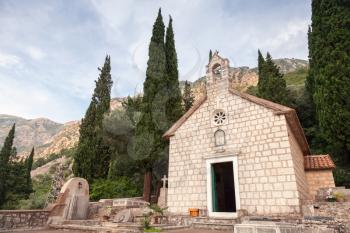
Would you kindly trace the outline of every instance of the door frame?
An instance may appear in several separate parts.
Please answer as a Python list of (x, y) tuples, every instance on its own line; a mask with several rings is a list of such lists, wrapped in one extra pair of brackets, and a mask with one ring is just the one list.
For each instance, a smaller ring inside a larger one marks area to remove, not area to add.
[[(207, 205), (209, 217), (215, 217), (232, 218), (236, 218), (237, 216), (237, 212), (240, 208), (239, 184), (238, 175), (238, 164), (237, 157), (235, 156), (226, 156), (228, 157), (211, 158), (206, 160), (207, 180)], [(233, 163), (233, 167), (234, 185), (235, 194), (236, 212), (213, 212), (212, 188), (212, 172), (211, 165), (215, 163), (221, 163), (224, 162), (231, 162)]]

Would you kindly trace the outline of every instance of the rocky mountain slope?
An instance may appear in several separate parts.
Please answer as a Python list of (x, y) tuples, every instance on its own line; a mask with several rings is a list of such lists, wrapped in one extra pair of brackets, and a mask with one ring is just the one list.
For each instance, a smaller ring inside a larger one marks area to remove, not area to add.
[[(33, 119), (29, 120), (14, 116), (0, 114), (0, 144), (1, 146), (13, 123), (16, 123), (16, 134), (15, 145), (20, 155), (27, 155), (33, 146), (36, 148), (36, 158), (45, 157), (53, 153), (58, 153), (63, 149), (68, 149), (73, 147), (78, 142), (79, 136), (79, 121), (69, 122), (65, 124), (60, 124), (44, 118)], [(258, 80), (257, 68), (241, 67), (232, 67), (230, 71), (231, 86), (237, 89), (243, 90), (252, 85), (256, 85)], [(297, 59), (282, 58), (273, 60), (279, 66), (281, 73), (287, 73), (308, 67), (308, 61)], [(195, 98), (197, 98), (203, 94), (205, 89), (205, 79), (203, 77), (191, 83)], [(111, 101), (111, 110), (121, 108), (122, 103), (126, 98), (113, 98)], [(184, 84), (184, 80), (180, 82), (180, 87), (183, 88)]]
[(33, 146), (37, 147), (41, 147), (43, 149), (47, 147), (52, 143), (53, 137), (63, 129), (64, 125), (54, 122), (48, 119), (42, 118), (28, 120), (20, 117), (8, 115), (0, 114), (0, 143), (2, 144), (10, 129), (13, 124), (16, 123), (16, 135), (14, 143), (17, 149), (17, 152), (21, 155), (25, 153), (30, 151)]
[[(250, 86), (256, 86), (258, 82), (258, 71), (257, 67), (251, 68), (246, 66), (241, 67), (231, 67), (229, 73), (231, 86), (236, 89), (244, 91)], [(274, 63), (279, 67), (281, 73), (285, 74), (293, 72), (298, 70), (307, 69), (308, 67), (308, 61), (300, 59), (288, 58), (281, 58), (279, 59), (273, 59)], [(197, 98), (201, 96), (205, 90), (205, 77), (202, 77), (193, 82), (190, 82), (195, 98)], [(180, 87), (183, 89), (185, 81), (180, 81)]]
[(17, 149), (19, 156), (27, 156), (34, 145), (36, 151), (35, 156), (36, 159), (40, 157), (45, 157), (53, 153), (58, 153), (65, 148), (67, 149), (73, 147), (78, 140), (79, 134), (79, 122), (77, 121), (61, 124), (44, 118), (32, 119), (26, 119), (10, 115), (0, 114), (0, 140), (1, 146), (11, 127), (15, 122), (16, 126), (16, 133), (14, 143)]

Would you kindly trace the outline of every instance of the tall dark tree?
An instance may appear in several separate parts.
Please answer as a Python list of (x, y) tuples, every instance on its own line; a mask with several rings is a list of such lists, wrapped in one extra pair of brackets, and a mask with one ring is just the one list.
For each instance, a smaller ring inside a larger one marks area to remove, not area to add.
[(170, 16), (168, 26), (166, 31), (165, 46), (166, 65), (166, 69), (167, 79), (164, 79), (167, 81), (168, 99), (166, 106), (166, 114), (170, 125), (180, 118), (183, 113), (180, 87), (179, 86), (178, 64), (177, 59), (177, 55), (175, 45), (174, 35), (172, 23), (172, 19)]
[(25, 164), (26, 166), (26, 178), (27, 192), (29, 195), (32, 191), (32, 185), (31, 172), (33, 163), (34, 153), (34, 147), (33, 147), (30, 154), (26, 160)]
[(310, 73), (307, 82), (308, 90), (312, 93), (318, 119), (319, 125), (329, 143), (341, 153), (343, 159), (350, 161), (350, 124), (346, 123), (350, 121), (350, 100), (349, 96), (350, 90), (350, 32), (349, 28), (350, 22), (350, 5), (348, 1), (342, 0), (314, 0), (312, 3), (312, 20), (311, 29), (309, 32), (309, 43)]
[(259, 49), (258, 51), (258, 74), (259, 78), (258, 83), (258, 89), (259, 93), (265, 93), (266, 91), (267, 81), (266, 72), (264, 71), (265, 61), (265, 60)]
[(103, 137), (102, 126), (103, 119), (106, 114), (109, 113), (110, 108), (111, 94), (111, 90), (113, 82), (111, 75), (110, 56), (107, 55), (104, 64), (102, 68), (99, 68), (100, 74), (98, 79), (96, 82), (96, 87), (94, 91), (94, 97), (96, 101), (96, 118), (95, 125), (97, 133), (95, 148), (96, 151), (94, 155), (93, 162), (93, 176), (95, 179), (102, 178), (106, 178), (108, 174), (108, 168), (111, 158), (111, 153), (109, 145)]
[(209, 55), (209, 63), (211, 61), (212, 57), (212, 50), (210, 48)]
[(81, 123), (79, 132), (80, 132), (79, 140), (76, 152), (74, 155), (73, 171), (74, 175), (78, 177), (82, 177), (88, 180), (88, 181), (92, 181), (93, 177), (93, 158), (95, 157), (96, 151), (95, 145), (97, 139), (96, 126), (95, 128), (96, 122), (96, 101), (93, 97)]
[(8, 190), (7, 189), (7, 181), (9, 169), (9, 162), (14, 151), (13, 142), (15, 134), (15, 124), (13, 124), (13, 125), (7, 136), (5, 140), (2, 148), (0, 152), (0, 208), (5, 202), (6, 194)]
[(185, 81), (184, 89), (183, 94), (183, 98), (184, 110), (187, 111), (191, 108), (194, 102), (194, 98), (191, 87), (190, 83), (187, 81)]
[(265, 60), (264, 61), (259, 50), (258, 64), (259, 71), (259, 81), (258, 85), (259, 93), (258, 91), (259, 97), (278, 103), (283, 104), (287, 104), (288, 91), (286, 87), (286, 82), (282, 75), (279, 71), (279, 69), (274, 63), (270, 54), (268, 52)]
[(80, 127), (80, 136), (77, 150), (74, 156), (74, 160), (73, 171), (75, 175), (88, 179), (90, 181), (101, 178), (106, 178), (108, 173), (108, 168), (110, 161), (110, 151), (108, 143), (102, 138), (102, 125), (103, 117), (109, 112), (111, 96), (110, 96), (112, 84), (110, 60), (110, 57), (107, 54), (103, 68), (99, 68), (100, 74), (95, 87), (92, 99)]
[(152, 182), (152, 172), (154, 165), (159, 159), (163, 159), (166, 155), (166, 141), (161, 137), (169, 125), (165, 107), (167, 99), (167, 86), (165, 80), (167, 74), (167, 70), (164, 40), (164, 25), (160, 8), (159, 10), (157, 18), (153, 26), (153, 30), (151, 40), (149, 47), (149, 56), (146, 73), (146, 79), (144, 83), (144, 93), (140, 120), (136, 127), (135, 140), (135, 144), (134, 148), (136, 157), (144, 171), (144, 182), (143, 197), (145, 201), (150, 201)]

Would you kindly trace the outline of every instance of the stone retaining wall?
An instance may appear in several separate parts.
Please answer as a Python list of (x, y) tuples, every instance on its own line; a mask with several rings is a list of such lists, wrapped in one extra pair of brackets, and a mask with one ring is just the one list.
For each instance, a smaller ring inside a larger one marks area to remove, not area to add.
[(46, 226), (50, 212), (47, 210), (0, 210), (0, 231), (12, 229), (23, 228), (29, 229), (30, 228), (41, 228)]
[(315, 205), (314, 210), (314, 215), (316, 216), (331, 217), (338, 222), (340, 222), (350, 224), (350, 202), (319, 202)]

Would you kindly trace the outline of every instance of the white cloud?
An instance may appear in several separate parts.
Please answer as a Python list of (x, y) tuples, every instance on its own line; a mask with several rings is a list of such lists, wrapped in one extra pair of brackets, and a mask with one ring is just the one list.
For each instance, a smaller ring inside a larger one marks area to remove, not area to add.
[[(8, 82), (0, 88), (0, 109), (6, 113), (18, 114), (22, 116), (50, 117), (63, 121), (81, 118), (90, 99), (98, 73), (97, 67), (103, 65), (105, 54), (110, 54), (112, 63), (112, 76), (115, 83), (112, 90), (112, 96), (125, 96), (142, 90), (148, 56), (148, 46), (152, 29), (159, 7), (162, 7), (163, 20), (167, 25), (169, 13), (173, 18), (175, 37), (179, 67), (180, 79), (195, 80), (205, 72), (209, 49), (218, 49), (223, 56), (230, 59), (232, 66), (256, 66), (257, 48), (264, 52), (269, 51), (274, 58), (283, 57), (307, 58), (307, 25), (310, 20), (310, 2), (302, 0), (292, 1), (259, 0), (243, 1), (188, 0), (168, 1), (163, 0), (145, 1), (101, 0), (79, 1), (70, 1), (69, 8), (64, 1), (38, 1), (5, 0), (0, 2), (0, 80)], [(17, 82), (9, 82), (12, 78)]]
[(26, 48), (26, 51), (28, 54), (32, 59), (39, 60), (43, 59), (46, 55), (41, 49), (36, 47), (30, 46)]
[(11, 54), (1, 53), (0, 51), (0, 66), (5, 67), (7, 67), (15, 65), (19, 63), (20, 63), (20, 58), (17, 56)]

